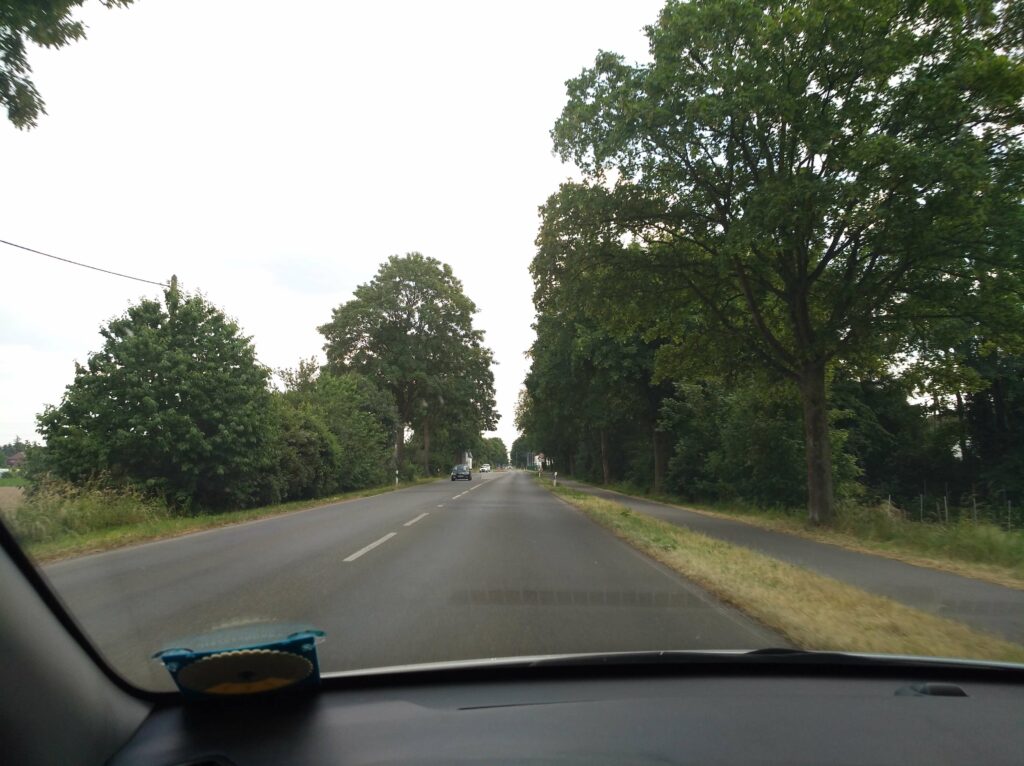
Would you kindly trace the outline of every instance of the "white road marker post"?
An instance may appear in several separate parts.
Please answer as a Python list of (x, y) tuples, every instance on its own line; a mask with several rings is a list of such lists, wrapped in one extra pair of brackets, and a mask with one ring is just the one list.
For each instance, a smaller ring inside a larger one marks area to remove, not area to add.
[(558, 475), (557, 471), (553, 473), (553, 486), (557, 488), (557, 479)]

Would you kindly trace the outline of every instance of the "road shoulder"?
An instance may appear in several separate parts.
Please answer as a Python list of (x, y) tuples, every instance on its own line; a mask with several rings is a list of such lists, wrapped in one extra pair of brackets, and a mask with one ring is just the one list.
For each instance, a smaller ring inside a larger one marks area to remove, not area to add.
[(644, 553), (676, 571), (769, 628), (781, 633), (796, 646), (812, 649), (1004, 660), (1024, 662), (1024, 646), (897, 602), (751, 550), (703, 535), (630, 509), (620, 504), (569, 488), (548, 488), (585, 513), (588, 517)]

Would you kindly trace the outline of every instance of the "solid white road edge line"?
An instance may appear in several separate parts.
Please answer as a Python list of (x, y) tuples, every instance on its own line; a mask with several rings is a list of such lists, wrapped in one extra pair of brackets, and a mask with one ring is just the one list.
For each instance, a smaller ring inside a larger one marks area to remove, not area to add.
[(366, 553), (380, 545), (396, 535), (396, 532), (392, 532), (385, 535), (376, 541), (366, 546), (343, 560), (346, 563), (354, 561)]
[(416, 523), (416, 522), (429, 515), (429, 512), (425, 512), (420, 514), (420, 515), (405, 523), (403, 526), (408, 527)]

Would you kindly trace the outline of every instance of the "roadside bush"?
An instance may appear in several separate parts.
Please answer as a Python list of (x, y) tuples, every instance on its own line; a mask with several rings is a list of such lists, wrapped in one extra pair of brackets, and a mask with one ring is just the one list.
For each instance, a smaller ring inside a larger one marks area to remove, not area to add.
[(975, 523), (966, 517), (949, 524), (915, 522), (902, 519), (896, 512), (887, 512), (885, 504), (869, 506), (852, 503), (840, 503), (837, 508), (835, 528), (860, 539), (892, 544), (915, 550), (922, 554), (1007, 567), (1024, 574), (1024, 531), (1007, 531), (988, 522)]
[(58, 479), (37, 479), (31, 491), (18, 506), (5, 513), (5, 521), (19, 541), (26, 544), (50, 540), (66, 535), (81, 534), (170, 517), (172, 513), (164, 502), (145, 495), (129, 487), (114, 488), (95, 481), (79, 487)]
[(46, 442), (45, 469), (66, 480), (82, 484), (102, 476), (109, 478), (112, 486), (129, 483), (178, 507), (210, 510), (243, 507), (257, 503), (269, 432), (267, 370), (257, 362), (253, 345), (235, 322), (201, 296), (183, 294), (173, 281), (162, 302), (144, 298), (102, 328), (103, 348), (75, 367), (75, 375), (57, 406), (48, 406), (36, 419)]

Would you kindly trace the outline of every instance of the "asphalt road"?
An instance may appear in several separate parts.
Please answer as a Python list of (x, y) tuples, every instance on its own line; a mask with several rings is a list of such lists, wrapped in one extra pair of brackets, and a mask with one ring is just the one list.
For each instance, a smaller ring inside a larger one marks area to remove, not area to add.
[(149, 688), (170, 688), (169, 676), (150, 655), (180, 638), (246, 620), (310, 622), (328, 633), (320, 649), (322, 670), (334, 671), (423, 662), (574, 652), (670, 649), (743, 649), (786, 645), (778, 636), (721, 603), (675, 573), (643, 556), (544, 490), (523, 473), (474, 474), (472, 483), (443, 481), (364, 499), (52, 564), (44, 569), (52, 584), (101, 651), (129, 680)]
[(761, 552), (778, 559), (804, 567), (871, 592), (883, 595), (910, 606), (958, 621), (1017, 642), (1024, 642), (1024, 591), (1010, 588), (934, 569), (912, 565), (885, 557), (867, 554), (719, 517), (715, 517), (574, 482), (566, 482), (575, 488), (623, 504), (630, 508), (692, 530)]

